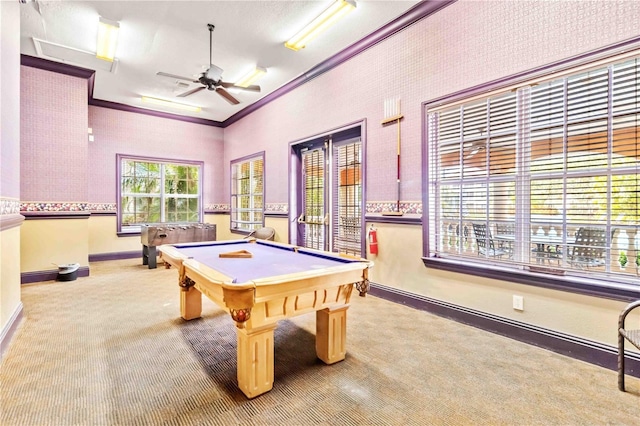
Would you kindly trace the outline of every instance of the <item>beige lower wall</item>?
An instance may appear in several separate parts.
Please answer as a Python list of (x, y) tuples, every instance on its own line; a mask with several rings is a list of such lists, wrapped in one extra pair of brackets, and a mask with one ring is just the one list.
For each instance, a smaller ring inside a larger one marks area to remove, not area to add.
[(125, 252), (138, 250), (142, 250), (140, 235), (125, 236), (121, 237), (117, 235), (117, 217), (114, 215), (107, 216), (93, 215), (88, 219), (88, 249), (90, 255), (120, 252)]
[(20, 233), (20, 269), (22, 273), (54, 270), (58, 268), (53, 264), (78, 263), (82, 266), (88, 266), (89, 242), (89, 219), (85, 218), (80, 219), (67, 218), (63, 219), (41, 219), (24, 221)]
[[(217, 224), (216, 225), (217, 240), (230, 240), (243, 238), (243, 234), (237, 234), (230, 231), (230, 214), (211, 214), (209, 215), (205, 215), (205, 223)], [(284, 217), (265, 217), (265, 226), (275, 228), (275, 241), (284, 242), (288, 242), (288, 218)]]
[(21, 305), (20, 274), (20, 225), (6, 230), (0, 231), (0, 336), (4, 335), (6, 328), (11, 326), (9, 323), (16, 314), (16, 310), (20, 309)]
[(237, 234), (232, 234), (230, 231), (230, 216), (227, 214), (210, 214), (204, 216), (204, 223), (216, 224), (216, 239), (220, 241), (221, 240), (229, 240), (241, 238), (241, 236)]
[[(422, 226), (379, 223), (373, 223), (378, 231), (379, 256), (367, 254), (369, 259), (374, 261), (375, 265), (370, 274), (370, 281), (401, 290), (540, 327), (611, 345), (617, 345), (617, 328), (618, 316), (627, 303), (623, 302), (553, 290), (505, 281), (490, 279), (435, 269), (426, 268), (422, 261)], [(513, 295), (524, 296), (524, 311), (513, 310)], [(629, 317), (629, 322), (636, 325), (640, 321), (640, 317)]]
[(289, 238), (288, 234), (289, 230), (288, 225), (288, 217), (265, 217), (265, 226), (275, 228), (275, 234), (274, 241), (289, 243)]

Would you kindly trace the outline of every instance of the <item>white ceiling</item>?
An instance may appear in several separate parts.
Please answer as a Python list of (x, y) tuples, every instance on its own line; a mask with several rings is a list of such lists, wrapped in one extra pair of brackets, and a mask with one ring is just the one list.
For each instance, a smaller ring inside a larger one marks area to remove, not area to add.
[[(415, 0), (357, 0), (357, 9), (297, 53), (283, 46), (284, 42), (331, 4), (333, 0), (309, 1), (276, 0), (252, 1), (39, 1), (21, 5), (21, 53), (96, 70), (93, 98), (125, 105), (202, 118), (222, 122), (292, 80), (401, 15), (420, 2)], [(262, 88), (260, 93), (232, 92), (241, 103), (233, 106), (216, 93), (204, 90), (185, 98), (176, 98), (178, 94), (200, 86), (191, 82), (188, 87), (178, 86), (178, 80), (155, 75), (159, 71), (196, 79), (209, 66), (209, 38), (208, 23), (214, 24), (213, 41), (213, 63), (224, 70), (222, 77), (223, 81), (234, 82), (255, 65), (267, 68), (268, 72), (257, 84)], [(96, 67), (96, 59), (75, 59), (71, 61), (37, 54), (33, 38), (89, 52), (95, 52), (98, 16), (120, 22), (120, 32), (117, 50), (115, 72)], [(150, 96), (203, 107), (200, 113), (191, 113), (142, 103), (140, 96)]]

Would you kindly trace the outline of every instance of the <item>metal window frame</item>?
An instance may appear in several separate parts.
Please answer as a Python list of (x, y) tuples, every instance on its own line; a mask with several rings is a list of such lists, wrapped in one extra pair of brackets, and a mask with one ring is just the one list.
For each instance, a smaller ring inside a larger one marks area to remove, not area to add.
[[(185, 166), (194, 166), (198, 167), (198, 194), (184, 194), (184, 196), (177, 197), (173, 194), (165, 194), (164, 171), (161, 171), (159, 197), (161, 201), (161, 215), (163, 215), (164, 209), (164, 203), (167, 197), (177, 198), (194, 199), (198, 199), (198, 221), (201, 222), (204, 215), (203, 196), (204, 168), (204, 162), (196, 160), (176, 159), (152, 157), (116, 153), (116, 201), (117, 235), (135, 235), (140, 233), (140, 228), (131, 226), (123, 230), (122, 217), (122, 197), (130, 195), (132, 193), (126, 193), (122, 191), (122, 164), (124, 160), (129, 160), (137, 162), (157, 163), (161, 165), (161, 170), (164, 170), (164, 165)], [(141, 196), (147, 194), (133, 193), (133, 196)]]

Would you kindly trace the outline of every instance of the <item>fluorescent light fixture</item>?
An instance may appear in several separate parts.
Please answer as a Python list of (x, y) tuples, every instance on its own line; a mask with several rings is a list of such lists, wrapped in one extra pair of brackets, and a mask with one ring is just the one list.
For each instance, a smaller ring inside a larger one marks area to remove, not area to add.
[(267, 71), (264, 67), (256, 67), (254, 69), (241, 78), (238, 82), (235, 83), (235, 86), (243, 87), (245, 88), (251, 85), (263, 76)]
[(297, 51), (305, 47), (307, 43), (338, 20), (340, 18), (356, 8), (356, 4), (355, 0), (335, 0), (332, 5), (316, 18), (312, 21), (293, 37), (285, 43), (285, 46), (295, 51)]
[(119, 23), (117, 22), (108, 20), (100, 16), (99, 21), (97, 42), (96, 57), (106, 61), (113, 62), (115, 55), (119, 30)]
[(143, 102), (145, 102), (172, 108), (180, 109), (192, 112), (201, 112), (201, 107), (184, 104), (174, 102), (157, 98), (142, 96), (141, 98)]

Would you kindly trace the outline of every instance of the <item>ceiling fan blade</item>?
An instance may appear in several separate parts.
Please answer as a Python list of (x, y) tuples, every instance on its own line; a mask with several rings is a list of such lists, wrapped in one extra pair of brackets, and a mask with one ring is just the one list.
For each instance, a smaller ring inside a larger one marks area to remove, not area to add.
[(224, 98), (231, 104), (235, 105), (240, 103), (241, 102), (234, 97), (228, 92), (221, 87), (216, 88), (216, 93), (217, 93)]
[(156, 75), (161, 76), (167, 77), (171, 78), (184, 80), (196, 83), (200, 82), (199, 81), (189, 77), (185, 77), (167, 73), (161, 72), (157, 72)]
[(205, 89), (207, 87), (201, 86), (178, 95), (176, 96), (179, 97), (186, 97), (198, 92)]
[(226, 82), (220, 82), (220, 86), (221, 86), (225, 88), (232, 88), (245, 91), (260, 92), (261, 90), (260, 86), (256, 85), (252, 85), (247, 87), (244, 87), (238, 86), (232, 83)]

